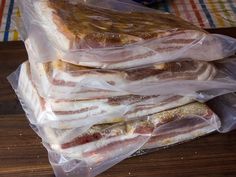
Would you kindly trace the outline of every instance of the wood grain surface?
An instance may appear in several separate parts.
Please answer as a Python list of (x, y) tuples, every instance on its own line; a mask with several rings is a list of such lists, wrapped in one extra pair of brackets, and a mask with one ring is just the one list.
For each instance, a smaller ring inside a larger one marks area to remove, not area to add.
[[(40, 140), (30, 127), (22, 109), (14, 93), (6, 79), (7, 76), (19, 66), (23, 61), (27, 60), (27, 54), (22, 42), (10, 42), (6, 43), (0, 43), (0, 141), (0, 177), (54, 177), (53, 172), (48, 162), (46, 150), (43, 147)], [(221, 134), (215, 133), (184, 144), (178, 145), (149, 154), (128, 159), (113, 167), (98, 177), (201, 177), (236, 177), (236, 131), (225, 134)], [(236, 28), (229, 29), (218, 29), (209, 31), (228, 35), (236, 37)]]

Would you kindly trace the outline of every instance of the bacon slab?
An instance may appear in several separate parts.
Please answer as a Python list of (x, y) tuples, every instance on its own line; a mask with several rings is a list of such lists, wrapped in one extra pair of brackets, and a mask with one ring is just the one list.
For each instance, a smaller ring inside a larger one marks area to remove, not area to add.
[[(33, 78), (36, 82), (36, 86), (42, 95), (57, 99), (93, 99), (134, 94), (138, 92), (136, 88), (146, 87), (151, 85), (153, 90), (158, 90), (158, 84), (177, 81), (186, 80), (202, 81), (211, 80), (216, 76), (216, 68), (211, 64), (206, 62), (192, 61), (171, 62), (162, 64), (151, 65), (145, 67), (121, 70), (108, 70), (89, 68), (75, 65), (59, 60), (55, 61), (42, 64), (31, 62), (31, 67)], [(143, 94), (140, 90), (138, 95)], [(171, 92), (170, 94), (175, 94)]]
[[(220, 122), (217, 116), (204, 104), (195, 102), (180, 107), (157, 113), (147, 117), (138, 118), (135, 120), (121, 123), (97, 125), (94, 126), (86, 132), (77, 136), (69, 140), (67, 136), (65, 143), (59, 144), (51, 142), (49, 143), (51, 148), (57, 152), (75, 159), (82, 159), (91, 165), (95, 165), (130, 152), (134, 149), (141, 150), (155, 149), (190, 140), (195, 138), (212, 132), (219, 128)], [(50, 130), (52, 133), (57, 130)], [(60, 130), (62, 135), (63, 130)], [(54, 137), (58, 139), (58, 136)]]
[(32, 123), (40, 124), (44, 124), (51, 123), (55, 127), (65, 128), (85, 126), (90, 126), (96, 124), (108, 123), (117, 122), (151, 114), (186, 104), (193, 101), (189, 97), (173, 96), (145, 96), (129, 95), (113, 97), (91, 100), (65, 100), (45, 99), (39, 96), (38, 92), (34, 86), (31, 80), (30, 67), (28, 62), (22, 64), (20, 74), (18, 88), (18, 93), (26, 106), (32, 110), (31, 117), (35, 118)]
[[(212, 60), (220, 59), (225, 57), (224, 50), (225, 45), (220, 39), (177, 17), (167, 13), (160, 13), (151, 11), (147, 12), (138, 12), (132, 11), (128, 12), (112, 10), (112, 8), (95, 7), (87, 2), (61, 0), (63, 1), (51, 0), (40, 0), (31, 2), (33, 6), (30, 10), (33, 10), (39, 21), (40, 25), (42, 25), (47, 35), (52, 44), (56, 44), (61, 51), (57, 54), (64, 60), (79, 65), (101, 68), (108, 68), (112, 69), (136, 67), (159, 62), (164, 62), (174, 60), (180, 58), (189, 58), (199, 60), (207, 59)], [(75, 51), (78, 51), (78, 55), (74, 55)]]

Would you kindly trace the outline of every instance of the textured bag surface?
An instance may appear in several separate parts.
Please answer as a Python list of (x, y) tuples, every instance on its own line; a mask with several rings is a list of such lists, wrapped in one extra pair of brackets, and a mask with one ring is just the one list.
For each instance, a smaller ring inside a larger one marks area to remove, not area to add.
[(179, 18), (167, 13), (161, 13), (155, 10), (151, 10), (147, 8), (112, 0), (92, 1), (84, 1), (80, 0), (74, 1), (64, 1), (42, 0), (27, 0), (25, 1), (19, 1), (23, 21), (26, 32), (26, 45), (34, 50), (37, 54), (36, 60), (41, 62), (50, 60), (61, 59), (79, 65), (101, 68), (108, 68), (113, 69), (134, 67), (156, 63), (160, 63), (187, 58), (198, 60), (217, 60), (234, 54), (236, 49), (235, 39), (220, 35), (212, 35)]
[(232, 65), (236, 63), (235, 56), (221, 62), (216, 62), (194, 61), (190, 59), (186, 59), (179, 61), (148, 65), (133, 68), (121, 69), (103, 69), (80, 66), (68, 63), (59, 59), (44, 63), (40, 63), (34, 62), (38, 56), (30, 46), (26, 45), (29, 57), (32, 79), (41, 97), (47, 98), (67, 100), (75, 99), (78, 100), (104, 98), (117, 96), (138, 95), (142, 96), (163, 95), (175, 95), (188, 96), (199, 101), (206, 101), (216, 96), (235, 91), (235, 83), (234, 78), (236, 75), (223, 68), (224, 65)]
[[(136, 87), (141, 89), (140, 95), (129, 94), (129, 92), (121, 92), (116, 90), (112, 92), (105, 89), (104, 90), (94, 87), (90, 90), (83, 85), (80, 87), (85, 90), (80, 90), (79, 84), (83, 83), (78, 82), (78, 85), (73, 86), (71, 81), (67, 85), (65, 80), (69, 76), (58, 73), (51, 74), (59, 77), (51, 80), (56, 81), (52, 87), (49, 83), (45, 82), (48, 76), (44, 76), (36, 66), (35, 70), (41, 78), (39, 83), (31, 75), (29, 62), (26, 62), (11, 76), (16, 80), (13, 84), (16, 92), (22, 103), (31, 109), (29, 119), (32, 124), (43, 125), (49, 125), (53, 127), (65, 128), (76, 127), (83, 131), (96, 124), (110, 123), (133, 119), (133, 118), (145, 116), (162, 111), (176, 107), (198, 100), (205, 101), (222, 94), (233, 92), (236, 90), (236, 83), (233, 77), (225, 69), (222, 63), (218, 66), (209, 65), (210, 68), (213, 67), (213, 71), (207, 70), (208, 64), (203, 62), (201, 67), (194, 70), (193, 61), (178, 63), (169, 66), (172, 70), (162, 73), (157, 69), (157, 74), (152, 77), (148, 77), (146, 81), (138, 83)], [(99, 77), (99, 72), (95, 71), (92, 75), (93, 79), (89, 82), (92, 84), (104, 76), (104, 70)], [(49, 86), (46, 97), (40, 97), (41, 89)], [(116, 82), (114, 73), (109, 73), (108, 78)], [(78, 77), (83, 77), (88, 83), (89, 75), (84, 76), (79, 72)], [(189, 68), (189, 70), (181, 72), (181, 64), (183, 64), (183, 69)], [(49, 96), (61, 96), (60, 99), (53, 99)], [(87, 93), (86, 97), (79, 96)], [(145, 71), (140, 73), (145, 76)], [(82, 93), (74, 97), (78, 92)], [(228, 61), (232, 63), (233, 58)], [(219, 75), (215, 78), (211, 76)], [(116, 89), (116, 84), (112, 86)], [(92, 99), (87, 99), (95, 95)], [(89, 69), (83, 72), (89, 72)], [(217, 68), (219, 71), (216, 75)], [(38, 87), (35, 87), (35, 82)], [(160, 81), (162, 77), (164, 80)], [(71, 89), (75, 89), (73, 92)]]
[[(109, 168), (122, 160), (131, 156), (137, 149), (140, 152), (161, 148), (170, 145), (194, 139), (195, 138), (212, 132), (219, 128), (220, 124), (217, 117), (208, 108), (201, 104), (196, 103), (153, 115), (148, 120), (144, 118), (142, 120), (111, 125), (110, 124), (98, 125), (93, 127), (83, 134), (76, 133), (76, 130), (65, 130), (45, 128), (42, 130), (38, 130), (38, 134), (49, 141), (49, 143), (44, 143), (45, 147), (48, 148), (50, 161), (55, 171), (58, 176), (70, 175), (75, 174), (79, 176), (91, 176), (96, 175)], [(197, 110), (190, 113), (187, 111), (192, 109)]]

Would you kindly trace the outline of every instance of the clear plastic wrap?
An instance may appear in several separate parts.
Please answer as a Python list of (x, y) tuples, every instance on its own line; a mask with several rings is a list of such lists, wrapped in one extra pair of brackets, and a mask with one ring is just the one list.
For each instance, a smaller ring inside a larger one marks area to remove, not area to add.
[(127, 119), (131, 119), (135, 117), (139, 117), (144, 116), (182, 105), (192, 102), (192, 99), (188, 97), (174, 96), (145, 96), (131, 95), (115, 97), (110, 97), (101, 99), (89, 100), (61, 100), (45, 99), (39, 96), (38, 92), (34, 86), (31, 79), (29, 62), (25, 62), (18, 70), (9, 77), (9, 79), (18, 96), (21, 101), (22, 105), (25, 105), (25, 111), (30, 115), (29, 119), (32, 124), (49, 124), (54, 127), (65, 128), (75, 127), (84, 126), (82, 127), (88, 126), (89, 127), (96, 124), (124, 121), (123, 120)]
[[(140, 153), (147, 151), (155, 150), (175, 144), (191, 140), (198, 137), (208, 134), (220, 128), (220, 122), (218, 118), (208, 107), (201, 103), (192, 103), (184, 106), (159, 113), (146, 117), (128, 122), (111, 125), (98, 125), (93, 127), (85, 133), (71, 139), (67, 137), (63, 139), (65, 141), (59, 144), (54, 141), (58, 139), (58, 135), (63, 136), (62, 132), (53, 137), (51, 143), (44, 143), (49, 153), (49, 160), (52, 165), (56, 175), (61, 177), (66, 176), (81, 176), (85, 177), (90, 176), (94, 176), (104, 171), (119, 162), (129, 157), (137, 151)], [(51, 130), (50, 135), (55, 131)], [(67, 129), (64, 133), (68, 134)]]
[(75, 64), (85, 66), (100, 68), (116, 69), (136, 67), (150, 64), (167, 62), (187, 58), (195, 60), (205, 60), (210, 61), (224, 58), (234, 54), (236, 50), (236, 40), (227, 36), (210, 34), (179, 18), (167, 13), (161, 13), (157, 11), (135, 5), (114, 0), (103, 0), (97, 1), (93, 0), (85, 1), (81, 0), (69, 1), (43, 0), (27, 0), (18, 2), (20, 7), (25, 31), (25, 43), (33, 49), (37, 54), (35, 60), (38, 62), (44, 62), (59, 59)]
[[(214, 60), (222, 59), (234, 54), (236, 50), (236, 40), (227, 36), (210, 34), (178, 18), (167, 13), (163, 13), (123, 1), (113, 0), (26, 0), (18, 2), (21, 12), (22, 18), (17, 18), (16, 23), (23, 38), (29, 55), (29, 62), (25, 62), (12, 74), (8, 78), (20, 101), (32, 128), (42, 139), (44, 145), (48, 151), (49, 160), (57, 177), (73, 176), (90, 177), (96, 176), (112, 166), (129, 157), (190, 140), (216, 131), (225, 132), (234, 129), (236, 121), (231, 110), (225, 100), (220, 103), (212, 101), (214, 112), (206, 104), (194, 101), (196, 100), (204, 102), (219, 95), (236, 91), (236, 75), (233, 67), (236, 62), (234, 58), (226, 59), (216, 62), (207, 62)], [(227, 111), (219, 110), (223, 106)]]
[[(64, 128), (64, 129), (73, 127), (80, 128), (81, 132), (85, 131), (92, 126), (97, 124), (118, 122), (148, 115), (176, 107), (189, 103), (198, 98), (199, 97), (190, 97), (190, 92), (195, 95), (195, 86), (197, 85), (206, 87), (209, 89), (198, 93), (202, 101), (206, 101), (206, 98), (212, 98), (218, 95), (235, 91), (236, 89), (236, 84), (234, 80), (221, 74), (219, 78), (223, 80), (215, 81), (205, 81), (185, 80), (177, 80), (172, 82), (177, 85), (171, 85), (171, 81), (167, 80), (165, 89), (158, 85), (158, 81), (155, 86), (149, 85), (154, 89), (158, 89), (160, 87), (165, 90), (172, 86), (178, 87), (176, 88), (170, 88), (172, 92), (168, 94), (160, 95), (125, 95), (87, 100), (65, 99), (50, 99), (41, 97), (38, 93), (39, 89), (36, 89), (32, 80), (30, 72), (30, 66), (28, 62), (25, 62), (15, 73), (11, 75), (9, 79), (15, 90), (23, 105), (27, 105), (25, 111), (30, 113), (29, 119), (32, 124), (42, 125), (46, 124), (56, 128)], [(199, 76), (194, 76), (191, 71), (185, 79), (194, 77), (198, 78)], [(64, 91), (67, 95), (70, 91), (66, 87)], [(179, 90), (182, 90), (182, 96), (179, 95)], [(193, 85), (184, 84), (189, 82)], [(172, 72), (166, 76), (174, 74)], [(205, 68), (201, 69), (205, 72)], [(178, 75), (182, 77), (182, 73)], [(115, 82), (116, 79), (112, 78)], [(144, 90), (147, 88), (141, 88)], [(85, 77), (85, 79), (89, 79)]]
[(27, 47), (31, 68), (32, 77), (35, 85), (41, 97), (62, 100), (71, 100), (98, 99), (117, 96), (138, 95), (142, 96), (163, 95), (172, 95), (188, 96), (195, 100), (203, 102), (220, 95), (236, 91), (236, 86), (235, 73), (227, 71), (224, 66), (228, 65), (235, 65), (236, 61), (235, 57), (225, 59), (220, 62), (211, 62), (186, 60), (182, 61), (157, 64), (135, 68), (124, 69), (120, 70), (100, 69), (84, 67), (71, 64), (60, 60), (44, 63), (36, 63), (34, 59), (36, 54), (31, 49)]
[[(171, 145), (178, 144), (210, 133), (215, 131), (226, 132), (235, 128), (236, 123), (234, 106), (236, 102), (236, 98), (235, 94), (228, 94), (212, 100), (210, 106), (213, 106), (216, 113), (220, 115), (220, 119), (212, 112), (210, 108), (203, 104), (199, 103), (192, 103), (184, 106), (159, 113), (146, 117), (128, 122), (109, 125), (99, 125), (91, 128), (91, 130), (84, 134), (77, 137), (75, 136), (70, 139), (67, 130), (55, 134), (56, 130), (51, 129), (51, 132), (46, 133), (51, 136), (51, 143), (44, 143), (49, 155), (49, 160), (57, 177), (69, 176), (86, 177), (96, 176), (124, 159), (134, 155), (141, 155), (144, 153), (155, 151), (161, 148), (165, 148)], [(63, 137), (64, 132), (67, 136)], [(54, 141), (60, 139), (60, 141)]]
[(207, 103), (216, 114), (220, 117), (221, 125), (219, 132), (224, 133), (228, 132), (232, 130), (236, 129), (236, 94), (234, 93), (230, 93), (216, 98), (212, 100), (211, 100)]
[[(158, 146), (165, 146), (174, 143), (178, 142), (178, 139), (172, 139), (180, 136), (178, 133), (188, 134), (189, 136), (193, 136), (194, 132), (199, 132), (203, 129), (209, 131), (209, 126), (214, 128), (214, 130), (220, 128), (220, 122), (217, 116), (206, 106), (204, 104), (195, 102), (182, 106), (157, 113), (147, 116), (137, 117), (132, 120), (118, 123), (114, 123), (94, 125), (83, 133), (78, 132), (75, 128), (68, 129), (64, 129), (52, 128), (46, 125), (44, 126), (37, 126), (35, 130), (42, 137), (44, 141), (48, 143), (53, 149), (66, 154), (70, 154), (70, 148), (78, 145), (79, 146), (88, 143), (93, 140), (96, 141), (101, 139), (104, 143), (106, 141), (112, 144), (115, 141), (117, 141), (117, 137), (123, 137), (132, 138), (137, 136), (135, 135), (152, 134), (152, 139), (145, 145), (145, 149), (151, 149), (156, 147), (156, 140), (159, 140)], [(84, 153), (82, 152), (88, 146), (85, 146), (78, 149), (78, 154)], [(92, 148), (96, 148), (95, 144)], [(74, 153), (73, 156), (77, 156)], [(174, 134), (175, 136), (171, 136)]]
[[(234, 105), (236, 100), (234, 94), (222, 97), (222, 102), (216, 100), (220, 98), (214, 99), (212, 103), (215, 112), (222, 117), (219, 118), (208, 106), (202, 103), (195, 102), (183, 105), (179, 104), (177, 100), (170, 101), (174, 108), (166, 108), (159, 112), (161, 110), (143, 116), (139, 115), (129, 120), (111, 115), (110, 122), (101, 122), (95, 125), (86, 126), (86, 123), (89, 122), (91, 117), (89, 117), (83, 122), (73, 122), (73, 126), (67, 126), (70, 119), (69, 115), (67, 120), (61, 121), (60, 126), (53, 126), (48, 122), (42, 125), (36, 122), (43, 118), (50, 120), (52, 115), (52, 110), (47, 110), (44, 115), (40, 114), (39, 104), (43, 110), (47, 104), (42, 98), (33, 96), (37, 91), (31, 81), (30, 74), (29, 63), (26, 62), (15, 72), (8, 78), (16, 92), (30, 122), (31, 126), (42, 139), (44, 145), (48, 151), (49, 156), (49, 160), (54, 170), (56, 176), (61, 177), (71, 176), (84, 177), (91, 177), (99, 174), (121, 161), (134, 155), (138, 155), (172, 145), (191, 140), (198, 137), (208, 134), (215, 131), (226, 132), (235, 128), (236, 122), (234, 115)], [(160, 107), (162, 101), (170, 98), (163, 96), (158, 96), (154, 102), (160, 101)], [(227, 71), (227, 65), (221, 65)], [(178, 97), (184, 99), (189, 97)], [(50, 99), (45, 100), (50, 102)], [(60, 122), (59, 119), (55, 122)], [(164, 101), (164, 105), (167, 103)]]

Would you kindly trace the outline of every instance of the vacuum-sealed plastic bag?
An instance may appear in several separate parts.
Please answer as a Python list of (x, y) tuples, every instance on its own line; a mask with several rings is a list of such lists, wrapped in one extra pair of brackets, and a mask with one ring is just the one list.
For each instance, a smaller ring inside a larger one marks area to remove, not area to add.
[[(51, 91), (56, 96), (61, 96), (60, 99), (43, 98), (39, 94), (45, 86), (46, 80), (48, 76), (43, 75), (42, 72), (35, 70), (40, 78), (40, 83), (33, 77), (33, 83), (31, 76), (29, 63), (25, 62), (16, 73), (11, 76), (10, 80), (24, 106), (25, 104), (27, 112), (32, 112), (30, 118), (32, 124), (50, 124), (54, 127), (66, 128), (82, 126), (92, 127), (92, 125), (113, 122), (117, 122), (134, 118), (148, 115), (165, 110), (183, 105), (191, 102), (195, 99), (205, 101), (216, 96), (236, 91), (236, 82), (228, 74), (231, 72), (226, 72), (224, 65), (214, 66), (205, 62), (199, 62), (194, 66), (192, 61), (188, 61), (169, 64), (166, 66), (171, 71), (163, 71), (157, 67), (156, 75), (149, 77), (152, 72), (147, 75), (148, 79), (140, 82), (136, 87), (136, 92), (139, 88), (142, 95), (134, 95), (126, 92), (123, 96), (119, 91), (113, 92), (118, 94), (110, 98), (109, 91), (99, 92), (99, 89), (90, 90), (93, 95), (97, 95), (96, 99), (82, 99), (86, 97), (80, 97), (66, 96), (72, 93), (70, 88), (79, 90), (81, 88), (75, 85), (71, 82), (67, 82), (64, 80), (69, 78), (69, 76), (59, 71), (57, 74), (48, 72), (54, 77), (53, 79), (55, 88), (61, 88), (62, 96), (57, 93), (56, 89)], [(85, 77), (81, 73), (77, 75), (72, 73), (69, 66), (64, 67), (69, 70), (71, 77), (81, 77), (87, 82), (91, 79), (90, 75), (95, 78), (90, 82), (92, 84), (102, 78), (107, 78), (114, 82), (119, 82), (117, 78), (113, 75), (124, 71), (114, 71), (114, 73), (100, 70), (83, 70)], [(141, 71), (137, 72), (137, 76), (142, 77), (147, 73)], [(78, 95), (84, 95), (89, 89), (85, 87), (82, 93)], [(114, 88), (123, 85), (119, 83), (113, 86)], [(86, 76), (86, 72), (91, 72), (92, 74)], [(130, 72), (132, 77), (136, 72)], [(189, 79), (201, 79), (204, 81), (194, 80)], [(37, 89), (35, 88), (34, 83), (36, 83)], [(46, 87), (51, 85), (49, 82)], [(49, 70), (49, 66), (45, 69)], [(164, 81), (160, 81), (162, 77)], [(201, 88), (204, 90), (197, 90)]]
[[(159, 145), (164, 144), (163, 146), (168, 145), (174, 142), (178, 142), (178, 139), (181, 134), (182, 133), (189, 136), (193, 136), (194, 132), (200, 132), (203, 130), (213, 130), (209, 126), (215, 129), (219, 128), (220, 122), (217, 116), (204, 104), (195, 102), (189, 104), (150, 115), (149, 116), (137, 117), (132, 120), (128, 121), (124, 121), (119, 123), (107, 123), (103, 124), (95, 125), (83, 133), (77, 132), (75, 128), (68, 129), (64, 129), (52, 128), (46, 125), (44, 126), (37, 126), (35, 130), (53, 149), (58, 151), (62, 153), (70, 153), (70, 148), (78, 146), (78, 150), (81, 150), (80, 155), (82, 153), (86, 146), (84, 148), (80, 148), (80, 145), (86, 145), (86, 143), (90, 143), (90, 141), (98, 141), (103, 140), (113, 144), (114, 140), (116, 141), (118, 136), (124, 137), (132, 135), (132, 138), (135, 133), (140, 134), (152, 134), (152, 141), (145, 145), (145, 149), (150, 149), (155, 148), (155, 140), (159, 140)], [(71, 155), (76, 157), (76, 154)], [(92, 149), (97, 147), (95, 145)]]
[[(221, 126), (221, 122), (225, 122), (229, 125), (235, 124), (235, 120), (229, 116), (223, 117), (219, 120), (218, 116), (212, 112), (210, 108), (203, 104), (195, 102), (182, 106), (157, 113), (148, 116), (138, 117), (128, 121), (122, 121), (118, 123), (106, 123), (95, 125), (81, 133), (81, 131), (77, 131), (76, 127), (72, 128), (59, 127), (55, 128), (45, 125), (32, 125), (33, 129), (41, 136), (49, 153), (49, 159), (56, 175), (61, 177), (66, 176), (95, 176), (99, 174), (112, 166), (129, 157), (136, 152), (136, 155), (147, 151), (160, 148), (190, 140), (210, 133), (216, 130), (220, 131), (224, 131), (225, 127)], [(29, 106), (33, 109), (37, 108), (36, 104), (27, 105), (20, 99), (28, 118), (35, 115), (26, 110), (30, 110), (28, 107)], [(16, 72), (8, 78), (12, 81), (20, 74)], [(32, 95), (33, 89), (32, 91), (28, 90), (24, 95)], [(17, 84), (17, 80), (13, 81)], [(35, 97), (31, 99), (35, 101)]]
[(94, 176), (104, 171), (119, 162), (131, 156), (134, 152), (138, 151), (139, 152), (162, 148), (167, 146), (186, 141), (208, 134), (216, 130), (221, 126), (218, 118), (208, 107), (201, 103), (193, 103), (184, 106), (159, 113), (152, 115), (152, 116), (128, 122), (120, 123), (112, 125), (98, 125), (93, 127), (87, 132), (79, 136), (72, 139), (67, 138), (60, 144), (55, 144), (55, 140), (58, 139), (58, 134), (54, 137), (50, 137), (54, 140), (50, 143), (43, 143), (48, 150), (49, 154), (49, 159), (52, 165), (56, 175), (62, 177), (67, 175), (72, 177), (73, 175), (86, 177), (87, 176)]
[[(12, 74), (8, 78), (20, 101), (32, 128), (41, 138), (49, 154), (49, 160), (57, 177), (71, 176), (92, 177), (97, 175), (121, 161), (134, 155), (138, 155), (161, 148), (193, 139), (216, 131), (225, 132), (233, 129), (236, 124), (232, 111), (233, 107), (232, 100), (225, 99), (220, 103), (212, 101), (214, 112), (206, 104), (194, 101), (206, 101), (222, 94), (236, 92), (236, 77), (233, 66), (236, 62), (234, 58), (211, 62), (210, 61), (221, 59), (233, 55), (236, 50), (236, 40), (227, 36), (210, 34), (177, 17), (133, 4), (116, 0), (26, 0), (18, 2), (21, 12), (21, 18), (16, 18), (16, 23), (25, 43), (29, 56), (29, 61), (24, 63)], [(226, 109), (218, 111), (222, 106)]]
[[(55, 147), (45, 143), (45, 147), (47, 148), (49, 155), (49, 160), (53, 168), (56, 175), (61, 177), (68, 176), (96, 176), (117, 163), (126, 158), (130, 157), (130, 154), (135, 155), (139, 155), (147, 152), (151, 152), (167, 146), (193, 139), (200, 136), (208, 134), (216, 130), (223, 132), (227, 132), (235, 128), (235, 111), (234, 106), (236, 102), (236, 98), (235, 94), (229, 94), (214, 99), (208, 103), (219, 116), (222, 116), (219, 121), (218, 117), (207, 107), (200, 103), (194, 103), (164, 112), (156, 114), (156, 116), (151, 116), (148, 120), (151, 122), (156, 122), (156, 128), (150, 129), (150, 124), (146, 124), (146, 126), (141, 126), (141, 128), (137, 128), (138, 123), (131, 127), (137, 127), (133, 129), (129, 127), (129, 123), (124, 124), (129, 128), (124, 130), (134, 132), (138, 129), (139, 134), (143, 139), (132, 141), (132, 138), (128, 139), (118, 139), (116, 144), (113, 142), (106, 141), (103, 144), (104, 138), (104, 134), (108, 135), (112, 131), (101, 131), (106, 133), (97, 134), (93, 132), (89, 134), (84, 134), (78, 138), (74, 138), (74, 141), (69, 140), (70, 142), (60, 146)], [(84, 153), (90, 152), (90, 148), (94, 147), (95, 150), (91, 152), (91, 155), (88, 162), (86, 158), (81, 158), (81, 154), (77, 154), (75, 153), (82, 152), (83, 147), (89, 150)], [(133, 150), (129, 150), (130, 153), (126, 151), (131, 145), (134, 150), (140, 149), (133, 154)], [(126, 131), (118, 131), (118, 136)], [(88, 136), (93, 134), (93, 133), (97, 135), (92, 138)], [(117, 124), (114, 128), (114, 130), (119, 129)], [(111, 136), (111, 139), (115, 138), (117, 136)], [(149, 135), (150, 130), (154, 130)], [(149, 127), (146, 130), (145, 127)], [(71, 155), (76, 154), (75, 156)]]
[(29, 119), (32, 124), (49, 124), (54, 127), (67, 128), (72, 127), (87, 126), (91, 126), (97, 124), (123, 121), (123, 120), (127, 119), (131, 119), (135, 117), (139, 117), (144, 116), (186, 104), (193, 101), (190, 97), (172, 96), (173, 95), (165, 96), (146, 96), (130, 95), (113, 97), (109, 97), (100, 99), (90, 100), (61, 100), (47, 99), (40, 97), (36, 88), (35, 88), (31, 79), (29, 62), (24, 62), (19, 69), (21, 72), (16, 72), (9, 77), (10, 82), (11, 82), (22, 104), (25, 105), (25, 111), (29, 113)]
[(161, 13), (157, 11), (135, 5), (114, 0), (103, 0), (97, 1), (93, 0), (85, 1), (81, 0), (69, 1), (43, 0), (26, 0), (18, 2), (21, 12), (25, 31), (26, 29), (26, 38), (25, 43), (33, 49), (37, 54), (35, 60), (39, 62), (51, 61), (56, 59), (60, 59), (77, 65), (101, 68), (117, 69), (126, 68), (137, 67), (150, 64), (167, 62), (184, 58), (189, 58), (195, 60), (205, 60), (210, 61), (224, 58), (234, 54), (236, 50), (236, 40), (226, 36), (209, 34), (201, 29), (179, 18), (167, 13)]
[[(108, 70), (83, 67), (74, 65), (60, 60), (56, 60), (52, 62), (43, 63), (35, 63), (33, 59), (30, 58), (31, 70), (34, 83), (39, 93), (42, 97), (63, 100), (71, 100), (98, 99), (117, 96), (138, 95), (144, 96), (161, 95), (174, 95), (187, 96), (199, 101), (206, 101), (220, 95), (235, 91), (236, 89), (235, 74), (227, 71), (224, 67), (226, 65), (236, 63), (234, 58), (227, 59), (226, 62), (210, 62), (212, 63), (201, 61), (185, 61), (173, 62), (151, 65), (143, 67), (118, 70)], [(29, 54), (33, 54), (30, 51)]]
[[(214, 88), (219, 88), (215, 84), (211, 86), (204, 86), (204, 82), (216, 81), (219, 73), (217, 69), (211, 64), (204, 62), (185, 61), (181, 62), (175, 62), (150, 66), (146, 67), (123, 70), (106, 70), (82, 67), (73, 65), (59, 60), (43, 64), (37, 64), (32, 61), (31, 66), (32, 76), (35, 84), (39, 92), (42, 97), (57, 99), (81, 99), (79, 100), (88, 99), (95, 99), (116, 96), (123, 96), (132, 94), (135, 95), (158, 95), (177, 94), (181, 95), (194, 93), (198, 91)], [(176, 88), (176, 82), (183, 84), (180, 90)], [(192, 88), (189, 88), (189, 83), (192, 84)]]
[[(99, 125), (93, 127), (87, 132), (76, 137), (74, 133), (69, 136), (68, 130), (58, 132), (58, 130), (52, 129), (47, 133), (51, 139), (50, 143), (43, 143), (49, 152), (49, 160), (53, 168), (56, 175), (61, 177), (66, 176), (95, 176), (128, 157), (135, 155), (141, 155), (145, 153), (155, 151), (161, 148), (191, 140), (198, 137), (208, 134), (215, 131), (226, 132), (233, 129), (236, 121), (233, 108), (236, 100), (235, 99), (236, 97), (233, 93), (216, 98), (211, 101), (210, 108), (200, 103), (193, 103), (173, 109), (152, 115), (147, 118), (143, 117), (143, 118), (124, 123)], [(219, 116), (223, 116), (219, 118), (209, 109), (213, 108)], [(65, 132), (67, 136), (63, 136)]]
[[(171, 89), (173, 91), (168, 94), (158, 95), (128, 95), (109, 97), (94, 99), (79, 100), (73, 99), (56, 99), (44, 98), (39, 95), (39, 89), (36, 89), (32, 80), (30, 72), (30, 66), (28, 62), (25, 62), (15, 74), (11, 75), (9, 79), (22, 103), (25, 107), (25, 111), (30, 114), (29, 118), (32, 124), (37, 124), (41, 125), (46, 124), (56, 128), (63, 128), (80, 127), (82, 132), (83, 131), (92, 126), (97, 124), (118, 122), (148, 115), (176, 107), (189, 103), (198, 98), (199, 97), (189, 97), (190, 93), (194, 95), (196, 91), (194, 90), (196, 85), (202, 87), (203, 86), (209, 89), (198, 93), (200, 98), (205, 101), (209, 98), (222, 94), (232, 92), (236, 90), (236, 84), (234, 80), (224, 76), (223, 80), (217, 81), (210, 81), (180, 80), (173, 81), (175, 84), (170, 87), (172, 81), (166, 80), (166, 86), (164, 89), (161, 85), (165, 82), (160, 82), (153, 83), (152, 89), (158, 89), (159, 87), (165, 90)], [(208, 67), (203, 67), (199, 72), (203, 72), (207, 74), (203, 74), (194, 76), (191, 69), (185, 79), (191, 78), (209, 77), (208, 72), (204, 70)], [(176, 75), (172, 76), (173, 72), (166, 75), (164, 73), (164, 78), (170, 77), (175, 79)], [(63, 91), (67, 94), (71, 91), (65, 87)], [(184, 77), (180, 71), (179, 78)], [(57, 82), (58, 85), (64, 82)], [(217, 83), (214, 85), (209, 85), (213, 83)], [(147, 88), (140, 88), (144, 90)]]

